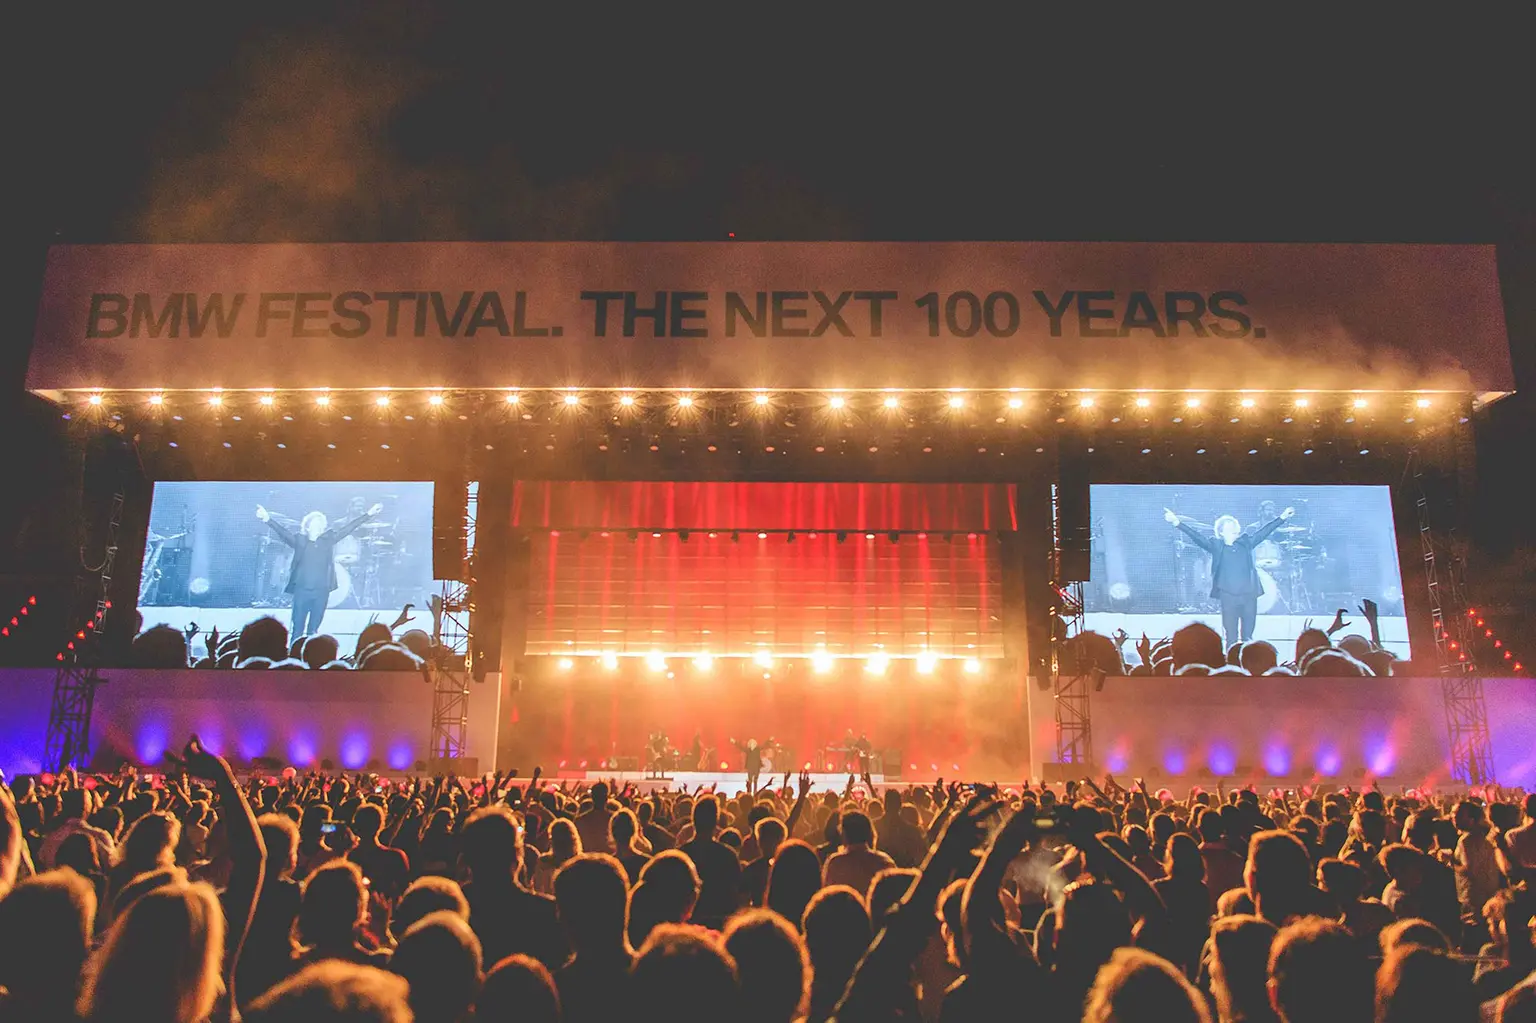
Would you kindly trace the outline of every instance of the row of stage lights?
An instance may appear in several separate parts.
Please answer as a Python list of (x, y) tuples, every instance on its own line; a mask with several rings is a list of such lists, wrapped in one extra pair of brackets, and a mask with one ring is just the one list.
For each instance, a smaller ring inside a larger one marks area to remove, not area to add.
[[(595, 394), (616, 394), (613, 403), (622, 409), (644, 408), (659, 404), (685, 410), (701, 406), (701, 399), (692, 393), (673, 394), (658, 404), (629, 392), (588, 392), (572, 390), (537, 392), (515, 390), (502, 393), (502, 402), (510, 407), (538, 401), (540, 393), (549, 395), (551, 404), (572, 409), (592, 407), (601, 401)], [(946, 391), (944, 405), (954, 413), (987, 404), (979, 392)], [(1174, 406), (1193, 413), (1220, 404), (1203, 394), (1189, 394), (1173, 401)], [(1290, 409), (1305, 411), (1322, 405), (1324, 400), (1309, 393), (1280, 398), (1280, 404)], [(843, 392), (832, 392), (820, 398), (826, 409), (836, 412), (851, 408), (856, 400)], [(1110, 404), (1107, 396), (1085, 391), (1076, 397), (1075, 406), (1088, 412)], [(372, 392), (366, 401), (382, 411), (406, 400), (391, 391)], [(901, 391), (880, 392), (878, 406), (892, 413), (905, 408)], [(216, 409), (231, 403), (231, 397), (223, 390), (216, 390), (194, 400)], [(749, 405), (763, 410), (782, 400), (768, 391), (751, 392)], [(1026, 407), (1026, 400), (1013, 390), (999, 400), (1003, 408), (1018, 412)], [(307, 399), (318, 408), (329, 408), (338, 401), (331, 391), (319, 391)], [(1149, 394), (1137, 394), (1129, 404), (1139, 410), (1150, 410), (1161, 402)], [(256, 405), (273, 409), (280, 403), (276, 391), (257, 391)], [(441, 409), (450, 403), (449, 395), (443, 392), (429, 392), (425, 400), (428, 408)], [(165, 391), (155, 391), (144, 399), (149, 408), (160, 409), (171, 403)], [(1349, 397), (1344, 407), (1357, 412), (1371, 407), (1371, 399), (1359, 394)], [(1241, 394), (1234, 403), (1242, 411), (1260, 408), (1260, 398)], [(1413, 399), (1412, 406), (1420, 411), (1434, 408), (1435, 399), (1421, 394)], [(98, 391), (86, 395), (86, 405), (99, 408), (108, 402), (105, 393)]]
[[(652, 651), (644, 655), (624, 655), (628, 657), (642, 656), (647, 670), (653, 674), (675, 677), (670, 665), (675, 661), (687, 662), (700, 674), (711, 673), (720, 660), (748, 660), (768, 678), (779, 661), (804, 660), (815, 675), (831, 675), (839, 661), (862, 660), (864, 673), (877, 677), (886, 676), (896, 659), (882, 653), (876, 653), (861, 657), (838, 657), (824, 651), (818, 651), (801, 658), (775, 658), (770, 651), (761, 650), (749, 656), (718, 657), (707, 652), (669, 656), (661, 651)], [(983, 668), (982, 660), (976, 657), (945, 657), (925, 652), (910, 658), (918, 675), (934, 675), (943, 660), (960, 661), (962, 672), (967, 675), (981, 675)], [(604, 671), (615, 672), (620, 668), (621, 656), (612, 652), (605, 652), (592, 656), (577, 657), (565, 656), (555, 658), (554, 667), (560, 674), (574, 671), (580, 662), (590, 660)]]

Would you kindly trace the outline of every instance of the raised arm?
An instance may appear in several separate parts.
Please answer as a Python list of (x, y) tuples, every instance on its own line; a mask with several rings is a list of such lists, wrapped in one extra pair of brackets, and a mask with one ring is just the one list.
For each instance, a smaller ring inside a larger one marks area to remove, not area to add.
[(296, 549), (299, 545), (299, 539), (296, 533), (282, 524), (264, 506), (257, 504), (256, 517), (268, 526), (275, 535), (287, 545)]
[(230, 995), (230, 1005), (235, 1004), (234, 980), (241, 950), (257, 905), (266, 861), (266, 850), (254, 814), (229, 765), (224, 759), (205, 750), (195, 735), (188, 743), (182, 755), (186, 768), (191, 774), (212, 782), (215, 786), (229, 849), (233, 863), (225, 895), (225, 904), (229, 915), (226, 934), (225, 983)]
[(1251, 544), (1256, 545), (1266, 539), (1284, 522), (1290, 519), (1295, 514), (1294, 508), (1288, 507), (1279, 516), (1259, 528), (1250, 538)]
[(337, 541), (353, 533), (363, 524), (376, 516), (382, 509), (382, 505), (374, 504), (364, 513), (327, 531), (333, 541)]
[(925, 859), (918, 879), (883, 921), (875, 921), (876, 936), (857, 967), (831, 1019), (837, 1023), (888, 1020), (894, 1016), (893, 994), (903, 988), (909, 970), (938, 923), (933, 909), (945, 885), (956, 871), (968, 869), (973, 852), (984, 841), (984, 824), (1002, 805), (989, 797), (976, 796), (954, 816)]
[(1186, 535), (1189, 540), (1207, 552), (1214, 551), (1215, 538), (1205, 536), (1191, 528), (1184, 520), (1170, 509), (1165, 508), (1165, 521), (1174, 526)]
[(811, 780), (808, 771), (802, 771), (798, 781), (798, 795), (786, 822), (786, 835), (792, 838), (801, 815), (811, 787)]

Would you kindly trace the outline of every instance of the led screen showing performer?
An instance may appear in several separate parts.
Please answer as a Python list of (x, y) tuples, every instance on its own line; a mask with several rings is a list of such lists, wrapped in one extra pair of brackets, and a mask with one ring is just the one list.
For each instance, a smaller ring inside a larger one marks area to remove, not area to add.
[(1341, 608), (1353, 620), (1366, 599), (1378, 605), (1382, 645), (1401, 659), (1410, 655), (1389, 487), (1382, 486), (1204, 485), (1093, 485), (1090, 489), (1092, 545), (1091, 580), (1085, 589), (1085, 627), (1109, 636), (1121, 629), (1132, 636), (1162, 637), (1197, 619), (1220, 631), (1228, 644), (1249, 638), (1290, 643), (1309, 623), (1326, 628)]
[(415, 606), (425, 629), (431, 627), (425, 612), (434, 588), (431, 568), (432, 482), (162, 482), (155, 484), (138, 603), (146, 627), (164, 623), (186, 632), (194, 623), (204, 637), (214, 628), (226, 636), (263, 614), (279, 618), (294, 637), (325, 632), (346, 643), (375, 618), (389, 624), (407, 603)]

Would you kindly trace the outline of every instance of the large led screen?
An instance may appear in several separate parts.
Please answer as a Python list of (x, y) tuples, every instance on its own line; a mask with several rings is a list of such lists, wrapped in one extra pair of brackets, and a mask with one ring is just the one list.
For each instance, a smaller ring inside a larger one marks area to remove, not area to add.
[[(1091, 486), (1091, 580), (1085, 587), (1085, 627), (1107, 635), (1123, 628), (1134, 640), (1144, 634), (1156, 640), (1197, 619), (1224, 633), (1229, 644), (1241, 637), (1272, 641), (1286, 661), (1300, 632), (1310, 624), (1327, 629), (1341, 608), (1349, 625), (1336, 636), (1370, 631), (1359, 609), (1366, 599), (1377, 604), (1382, 645), (1402, 659), (1410, 654), (1389, 487), (1332, 485), (1113, 485)], [(1134, 661), (1133, 641), (1123, 651)]]
[(407, 603), (413, 605), (411, 627), (431, 630), (433, 484), (429, 482), (160, 482), (155, 485), (138, 602), (144, 628), (164, 623), (183, 631), (197, 625), (191, 652), (198, 655), (213, 627), (224, 637), (263, 614), (278, 618), (294, 636), (325, 633), (337, 637), (343, 652), (350, 652), (360, 631), (373, 619), (391, 625)]

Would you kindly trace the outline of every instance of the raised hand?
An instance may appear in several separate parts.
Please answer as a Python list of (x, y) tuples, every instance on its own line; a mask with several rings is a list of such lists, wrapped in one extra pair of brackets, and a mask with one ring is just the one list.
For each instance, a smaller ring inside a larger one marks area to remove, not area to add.
[(1365, 598), (1361, 602), (1358, 608), (1360, 614), (1369, 621), (1375, 621), (1379, 613), (1379, 608), (1376, 602), (1369, 598)]
[(948, 819), (935, 846), (935, 854), (952, 862), (968, 855), (983, 844), (986, 832), (985, 825), (990, 818), (1003, 810), (1003, 803), (995, 798), (977, 793), (970, 798), (961, 809)]
[(367, 510), (367, 515), (374, 516), (380, 513), (383, 507), (381, 503), (375, 503)]
[(1332, 623), (1326, 631), (1328, 635), (1332, 635), (1351, 624), (1346, 622), (1344, 617), (1346, 612), (1343, 608), (1337, 610), (1335, 618)]
[(1286, 507), (1280, 515), (1281, 521), (1289, 520), (1295, 515), (1295, 511), (1294, 507)]
[(1172, 510), (1165, 507), (1164, 519), (1169, 524), (1177, 525), (1179, 520), (1177, 515)]
[(256, 507), (256, 517), (264, 523), (270, 521), (270, 514), (264, 506), (258, 504)]

